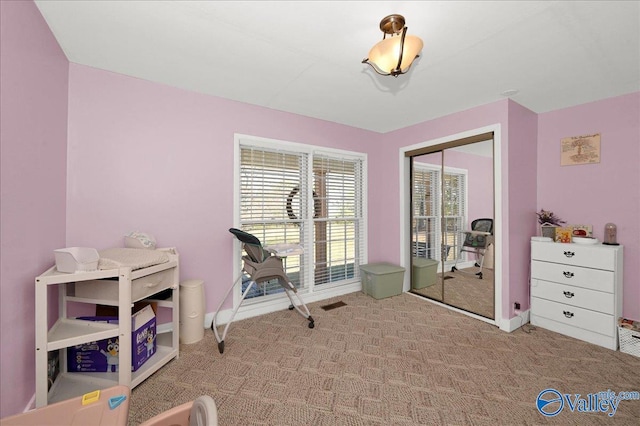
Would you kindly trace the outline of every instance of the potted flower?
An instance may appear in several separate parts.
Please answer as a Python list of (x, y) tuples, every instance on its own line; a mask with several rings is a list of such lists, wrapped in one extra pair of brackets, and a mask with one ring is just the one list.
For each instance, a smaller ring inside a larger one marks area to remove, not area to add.
[(555, 228), (560, 226), (566, 222), (558, 217), (554, 215), (552, 211), (542, 209), (536, 213), (541, 229), (541, 233), (543, 237), (548, 237), (553, 239), (551, 240), (555, 240)]

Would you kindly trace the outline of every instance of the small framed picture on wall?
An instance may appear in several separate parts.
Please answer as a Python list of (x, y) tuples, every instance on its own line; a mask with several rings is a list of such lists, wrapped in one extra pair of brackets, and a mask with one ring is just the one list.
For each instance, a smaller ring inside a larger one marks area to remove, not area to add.
[(600, 133), (596, 134), (568, 137), (561, 140), (561, 166), (600, 163)]

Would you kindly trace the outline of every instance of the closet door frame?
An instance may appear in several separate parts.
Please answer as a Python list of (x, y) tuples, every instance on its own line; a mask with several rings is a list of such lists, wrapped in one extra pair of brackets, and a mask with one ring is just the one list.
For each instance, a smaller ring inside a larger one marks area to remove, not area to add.
[[(504, 319), (502, 302), (503, 296), (503, 276), (506, 272), (503, 268), (502, 250), (503, 246), (502, 223), (502, 185), (501, 128), (500, 123), (435, 139), (400, 148), (399, 153), (400, 193), (400, 263), (407, 271), (411, 271), (412, 262), (410, 249), (411, 241), (411, 192), (412, 188), (411, 175), (411, 158), (409, 153), (425, 148), (451, 143), (461, 139), (471, 138), (478, 135), (493, 132), (494, 206), (494, 235), (495, 239), (494, 256), (494, 269), (495, 273), (494, 284), (494, 320), (429, 299), (424, 300), (444, 307), (497, 326), (504, 331), (509, 331), (509, 321)], [(404, 292), (409, 292), (410, 288), (411, 274), (405, 273), (403, 287)]]

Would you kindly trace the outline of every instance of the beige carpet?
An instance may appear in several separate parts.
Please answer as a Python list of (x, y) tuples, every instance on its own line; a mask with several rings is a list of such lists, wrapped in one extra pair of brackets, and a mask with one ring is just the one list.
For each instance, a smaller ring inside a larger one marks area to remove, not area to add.
[(421, 289), (414, 289), (413, 292), (464, 310), (483, 316), (487, 318), (494, 319), (494, 274), (493, 270), (487, 268), (483, 268), (483, 277), (481, 280), (474, 274), (480, 270), (476, 267), (472, 267), (459, 270), (455, 272), (447, 271), (444, 275), (446, 278), (442, 286), (442, 273), (438, 273), (438, 283)]
[[(181, 346), (180, 358), (171, 362), (132, 391), (129, 424), (135, 425), (173, 407), (204, 394), (212, 396), (218, 405), (220, 425), (523, 425), (541, 424), (584, 425), (637, 425), (640, 417), (640, 400), (622, 401), (613, 419), (602, 413), (591, 414), (572, 412), (567, 407), (555, 418), (546, 418), (536, 410), (536, 398), (542, 390), (552, 387), (563, 393), (586, 395), (603, 391), (640, 391), (640, 358), (596, 346), (542, 329), (506, 333), (489, 324), (470, 318), (408, 294), (377, 300), (358, 292), (309, 305), (316, 322), (316, 329), (309, 329), (305, 320), (294, 311), (283, 311), (233, 323), (227, 335), (225, 353), (219, 354), (213, 333), (208, 329), (202, 342)], [(325, 312), (319, 307), (340, 300), (348, 305)]]

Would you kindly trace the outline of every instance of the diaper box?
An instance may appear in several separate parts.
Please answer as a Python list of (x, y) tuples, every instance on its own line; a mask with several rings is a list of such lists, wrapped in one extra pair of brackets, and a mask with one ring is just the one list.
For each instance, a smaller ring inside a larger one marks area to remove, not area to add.
[[(77, 345), (67, 348), (67, 371), (72, 372), (117, 372), (119, 368), (119, 356), (120, 344), (119, 340), (117, 336), (111, 338)], [(131, 337), (132, 359), (131, 371), (137, 371), (156, 351), (156, 317), (151, 305), (147, 305), (132, 315), (132, 333)], [(118, 317), (91, 316), (89, 317), (77, 317), (81, 320), (96, 321), (114, 324), (118, 323)]]

